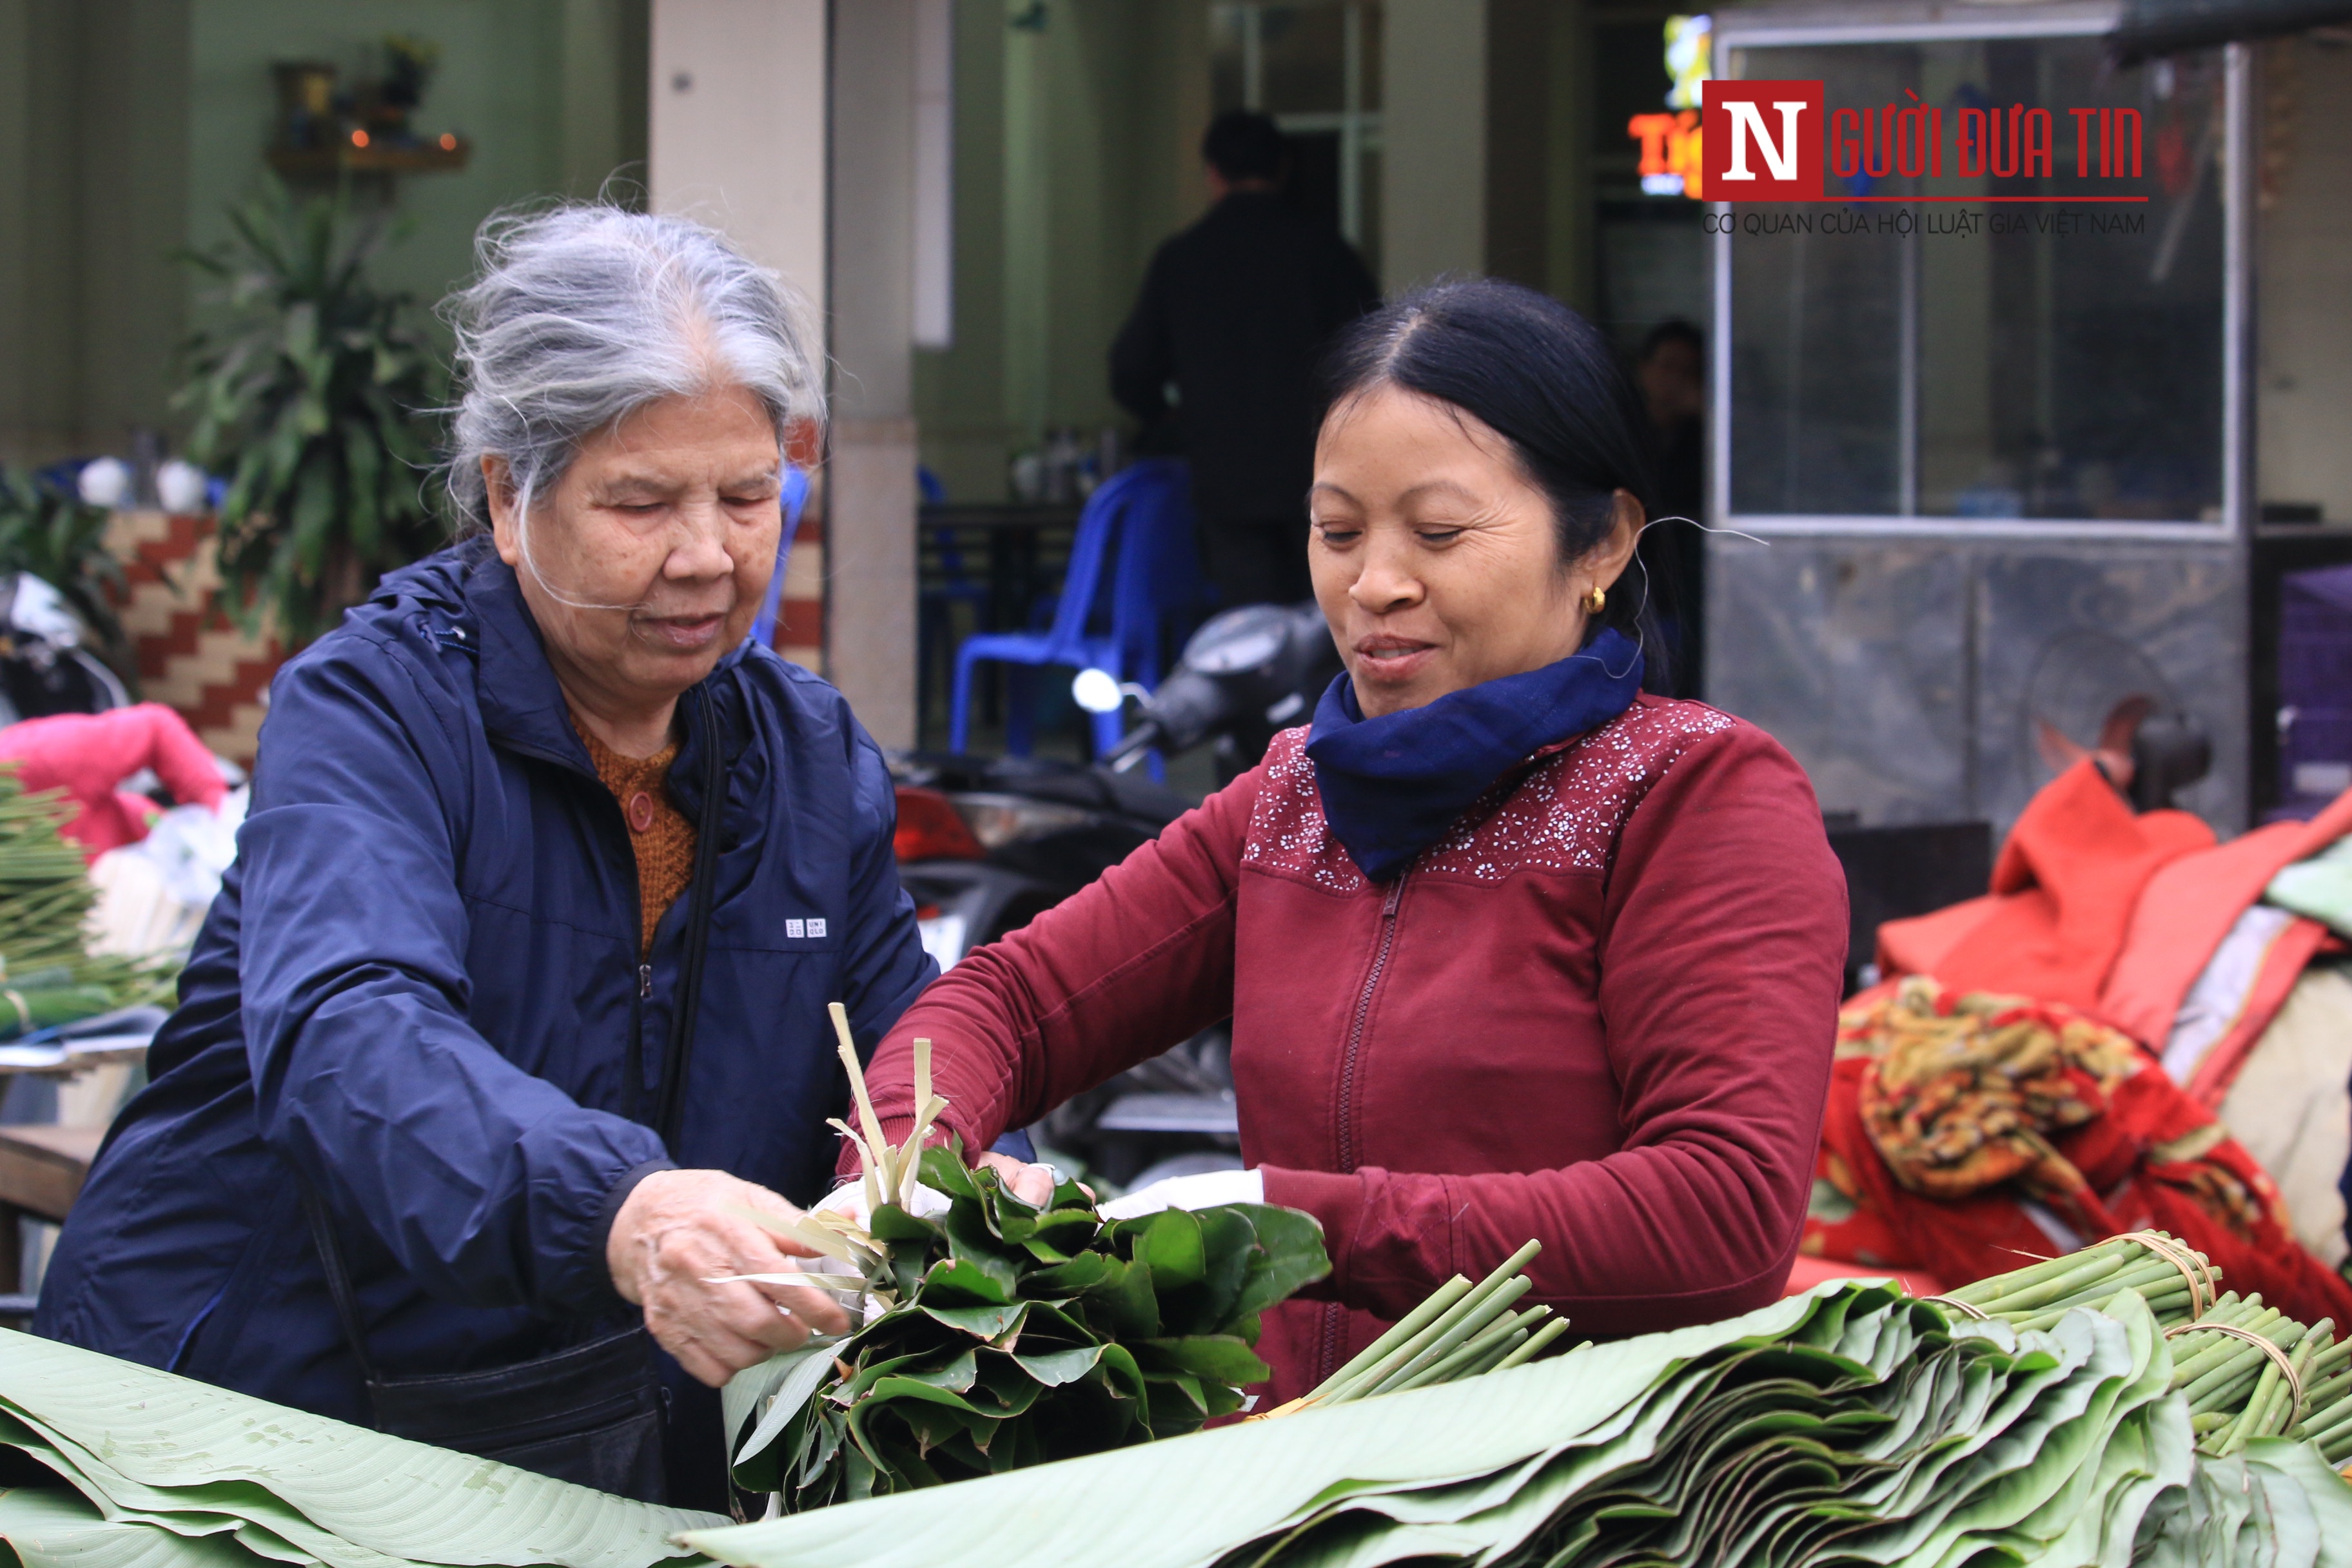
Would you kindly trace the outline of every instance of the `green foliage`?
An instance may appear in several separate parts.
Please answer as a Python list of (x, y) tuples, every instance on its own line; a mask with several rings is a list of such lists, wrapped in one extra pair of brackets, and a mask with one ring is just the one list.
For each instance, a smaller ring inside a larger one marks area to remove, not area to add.
[(768, 1402), (765, 1416), (747, 1437), (738, 1423), (737, 1482), (753, 1490), (780, 1490), (787, 1510), (938, 1484), (1192, 1432), (1242, 1405), (1241, 1386), (1270, 1375), (1254, 1352), (1262, 1311), (1329, 1270), (1318, 1227), (1309, 1216), (1270, 1205), (1236, 1205), (1104, 1223), (1083, 1188), (1065, 1180), (1040, 1210), (1008, 1191), (992, 1170), (969, 1171), (956, 1144), (923, 1152), (921, 1180), (949, 1201), (944, 1214), (926, 1219), (887, 1202), (874, 1211), (869, 1233), (886, 1248), (889, 1306), (856, 1333), (744, 1374), (776, 1397), (730, 1403), (740, 1414)]
[(121, 564), (105, 548), (109, 514), (20, 471), (0, 468), (0, 574), (28, 572), (56, 587), (103, 641), (102, 651), (118, 668), (127, 662), (125, 638), (108, 594), (124, 584)]
[(185, 349), (188, 375), (176, 404), (194, 416), (190, 457), (230, 481), (221, 512), (220, 563), (225, 605), (251, 631), (274, 614), (278, 634), (298, 645), (333, 626), (342, 610), (363, 598), (382, 573), (422, 557), (444, 536), (423, 491), (436, 432), (431, 411), (444, 401), (446, 383), (406, 296), (376, 289), (366, 268), (385, 237), (382, 225), (353, 223), (340, 200), (315, 199), (298, 205), (275, 184), (263, 197), (231, 214), (235, 240), (186, 260), (219, 282), (226, 314), (192, 335)]

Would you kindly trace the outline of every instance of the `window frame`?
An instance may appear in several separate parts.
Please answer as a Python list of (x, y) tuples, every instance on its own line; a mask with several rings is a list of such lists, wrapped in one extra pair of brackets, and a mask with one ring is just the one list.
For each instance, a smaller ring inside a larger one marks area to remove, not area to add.
[[(1899, 539), (2170, 542), (2208, 547), (2247, 538), (2252, 513), (2250, 348), (2251, 50), (2235, 42), (2223, 50), (2224, 130), (2220, 183), (2223, 221), (2221, 497), (2220, 521), (1959, 518), (1872, 514), (1748, 513), (1731, 510), (1732, 239), (1728, 224), (1711, 238), (1713, 325), (1709, 342), (1708, 526), (1753, 536), (1837, 536)], [(1834, 21), (1729, 9), (1715, 13), (1714, 48), (1718, 75), (1738, 75), (1749, 48), (2100, 37), (2114, 29), (2121, 6), (2103, 4), (2019, 7), (2016, 14), (1931, 19), (1911, 8), (1841, 6)], [(1917, 407), (1916, 348), (1902, 378), (1906, 403)], [(1905, 342), (1916, 344), (1918, 301), (1915, 289), (1908, 293)], [(1903, 463), (1916, 472), (1918, 429), (1914, 422)], [(1709, 202), (1712, 214), (1729, 216), (1732, 204)]]

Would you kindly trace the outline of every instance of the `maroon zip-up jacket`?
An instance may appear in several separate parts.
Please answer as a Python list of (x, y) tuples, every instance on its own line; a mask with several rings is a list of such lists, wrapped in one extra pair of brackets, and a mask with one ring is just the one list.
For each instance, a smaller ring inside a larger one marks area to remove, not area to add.
[(1531, 1237), (1543, 1242), (1529, 1297), (1571, 1317), (1571, 1338), (1620, 1336), (1718, 1319), (1764, 1305), (1781, 1293), (1806, 1208), (1829, 1072), (1847, 932), (1846, 892), (1807, 778), (1761, 731), (1700, 704), (1643, 697), (1618, 720), (1528, 758), (1397, 879), (1375, 885), (1360, 873), (1327, 828), (1300, 729), (1278, 735), (1265, 761), (1075, 897), (950, 969), (909, 1007), (880, 1047), (869, 1075), (880, 1115), (898, 1137), (911, 1120), (912, 1039), (929, 1037), (948, 1124), (972, 1150), (1230, 1014), (1242, 1150), (1273, 1201), (1318, 1216), (1334, 1262), (1330, 1280), (1268, 1314), (1259, 1352), (1275, 1368), (1273, 1401), (1300, 1394), (1454, 1273), (1480, 1278)]

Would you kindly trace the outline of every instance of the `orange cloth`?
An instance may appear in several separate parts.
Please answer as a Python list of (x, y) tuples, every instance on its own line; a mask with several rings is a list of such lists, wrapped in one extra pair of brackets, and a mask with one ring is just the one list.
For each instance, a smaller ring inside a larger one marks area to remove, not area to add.
[(601, 780), (615, 797), (630, 832), (636, 864), (640, 902), (641, 954), (648, 952), (660, 919), (691, 881), (697, 840), (696, 827), (675, 805), (667, 788), (667, 773), (680, 747), (675, 742), (649, 758), (636, 759), (614, 752), (592, 734), (573, 715), (573, 724)]
[(2080, 761), (2037, 794), (2016, 823), (1995, 865), (1990, 891), (2002, 900), (1999, 907), (1958, 941), (1932, 972), (1946, 985), (1959, 992), (1988, 990), (2095, 1010), (2142, 890), (2162, 867), (2193, 851), (2213, 847), (2215, 836), (2202, 821), (2183, 811), (2157, 811), (2137, 816), (2090, 760)]

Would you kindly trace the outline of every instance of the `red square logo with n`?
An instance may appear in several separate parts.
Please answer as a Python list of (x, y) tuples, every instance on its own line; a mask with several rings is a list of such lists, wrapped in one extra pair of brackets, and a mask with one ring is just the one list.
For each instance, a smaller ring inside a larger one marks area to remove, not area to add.
[(1823, 198), (1824, 82), (1818, 80), (1709, 80), (1703, 84), (1703, 146), (1706, 199), (1728, 202), (1820, 200)]

